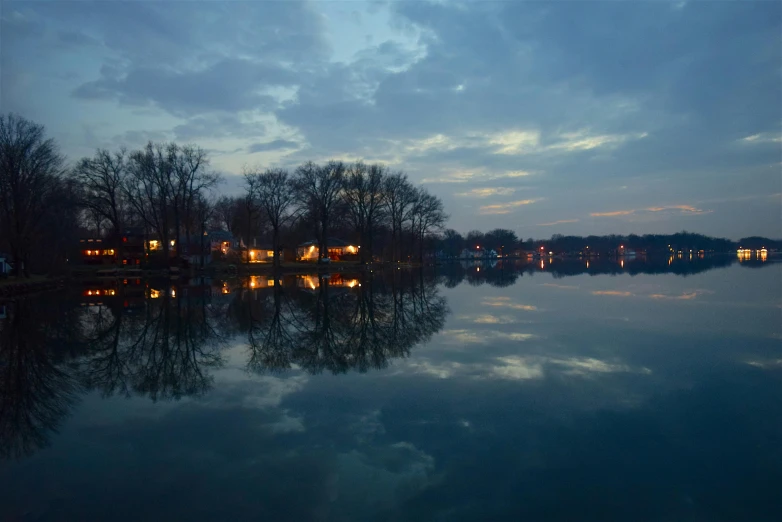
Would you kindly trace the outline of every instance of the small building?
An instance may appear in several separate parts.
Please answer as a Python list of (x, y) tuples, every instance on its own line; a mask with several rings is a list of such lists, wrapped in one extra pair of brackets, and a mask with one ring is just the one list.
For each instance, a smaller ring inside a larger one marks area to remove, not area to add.
[(197, 267), (209, 265), (212, 261), (212, 255), (213, 251), (209, 242), (198, 236), (193, 236), (183, 241), (181, 248), (181, 257), (185, 259), (190, 266)]
[(475, 259), (483, 257), (484, 252), (478, 249), (474, 250), (470, 249), (463, 249), (460, 255), (460, 259)]
[[(274, 256), (274, 248), (270, 245), (260, 245), (258, 246), (254, 246), (247, 249), (247, 254), (249, 258), (248, 263), (272, 263)], [(283, 261), (284, 257), (284, 252), (280, 250), (280, 261)]]
[[(331, 237), (326, 240), (326, 245), (328, 253), (328, 258), (332, 260), (351, 260), (356, 258), (359, 250), (361, 246), (353, 245), (341, 239)], [(298, 245), (296, 253), (297, 260), (304, 261), (316, 261), (318, 257), (318, 240), (311, 240)]]
[(13, 269), (12, 265), (10, 263), (10, 256), (0, 253), (0, 276), (6, 276), (10, 274)]
[(101, 238), (83, 238), (79, 240), (80, 252), (83, 263), (88, 264), (113, 264), (117, 261), (117, 256), (115, 248)]
[[(271, 244), (261, 243), (258, 238), (253, 238), (251, 242), (251, 246), (248, 247), (242, 257), (244, 262), (253, 263), (272, 263), (274, 256), (274, 248)], [(280, 247), (280, 261), (284, 261), (284, 250)]]
[(223, 255), (227, 255), (231, 250), (237, 248), (238, 244), (232, 233), (228, 231), (217, 229), (206, 231), (206, 235), (209, 241), (210, 247), (213, 252), (220, 251)]

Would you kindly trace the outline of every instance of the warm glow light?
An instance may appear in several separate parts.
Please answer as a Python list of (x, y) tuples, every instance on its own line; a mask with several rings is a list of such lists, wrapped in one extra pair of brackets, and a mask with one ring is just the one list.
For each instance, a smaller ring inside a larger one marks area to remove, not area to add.
[(480, 267), (477, 267), (476, 270), (478, 272), (480, 272)]
[(620, 267), (623, 268), (624, 268), (624, 259), (620, 260)]
[(173, 287), (170, 292), (171, 296), (172, 297), (176, 297), (176, 291)]
[(170, 243), (171, 246), (173, 247), (175, 244), (175, 240), (171, 240)]
[(586, 263), (586, 268), (588, 269), (590, 265), (589, 260), (587, 260)]
[(252, 251), (251, 249), (250, 253), (250, 257), (254, 258), (255, 256), (255, 251)]
[(160, 294), (160, 292), (159, 291), (154, 289), (150, 289), (150, 298), (154, 299), (159, 298)]

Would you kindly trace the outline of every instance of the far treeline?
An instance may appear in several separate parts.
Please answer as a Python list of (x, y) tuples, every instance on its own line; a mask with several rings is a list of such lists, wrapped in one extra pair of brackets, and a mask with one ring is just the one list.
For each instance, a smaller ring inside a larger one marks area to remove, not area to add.
[(0, 252), (7, 251), (17, 275), (55, 272), (65, 264), (81, 236), (101, 236), (123, 258), (122, 232), (130, 228), (143, 229), (145, 237), (160, 240), (163, 260), (176, 259), (185, 254), (176, 250), (210, 229), (226, 229), (249, 246), (258, 239), (273, 244), (275, 265), (279, 265), (282, 248), (293, 248), (307, 240), (317, 239), (320, 259), (327, 257), (327, 239), (338, 236), (360, 245), (360, 262), (414, 260), (422, 261), (431, 239), (448, 220), (441, 200), (422, 187), (413, 185), (403, 172), (391, 171), (384, 166), (332, 161), (322, 164), (309, 162), (292, 171), (284, 169), (244, 169), (244, 194), (234, 197), (222, 196), (217, 192), (224, 178), (210, 167), (208, 154), (198, 146), (151, 142), (139, 150), (97, 150), (93, 157), (83, 158), (68, 168), (53, 139), (47, 139), (43, 127), (12, 113), (0, 116)]
[(558, 255), (610, 255), (630, 251), (652, 254), (669, 254), (673, 252), (694, 250), (715, 253), (735, 252), (739, 248), (778, 250), (782, 249), (782, 241), (756, 236), (748, 237), (735, 241), (684, 231), (672, 234), (581, 236), (568, 236), (557, 234), (548, 239), (519, 239), (514, 231), (506, 229), (496, 229), (485, 233), (477, 230), (470, 231), (465, 237), (453, 229), (448, 229), (437, 236), (435, 249), (443, 253), (445, 257), (463, 257), (468, 253), (472, 258), (480, 253), (493, 251), (500, 255), (518, 256), (530, 253), (551, 252)]

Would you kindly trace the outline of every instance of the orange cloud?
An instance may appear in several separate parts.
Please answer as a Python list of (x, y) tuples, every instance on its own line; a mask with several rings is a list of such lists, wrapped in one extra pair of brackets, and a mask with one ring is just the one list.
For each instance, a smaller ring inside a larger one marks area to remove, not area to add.
[(537, 307), (536, 306), (517, 303), (513, 303), (510, 298), (504, 297), (497, 297), (493, 298), (487, 298), (482, 301), (483, 306), (504, 307), (512, 309), (528, 311), (536, 311)]
[(574, 223), (579, 221), (579, 219), (570, 219), (566, 220), (560, 220), (552, 222), (547, 223), (537, 224), (537, 226), (551, 226), (561, 224), (570, 223)]
[(704, 291), (691, 291), (677, 295), (655, 294), (651, 294), (649, 297), (653, 299), (662, 299), (685, 300), (691, 300), (697, 298), (697, 296), (703, 293), (709, 293)]
[(619, 291), (606, 290), (602, 291), (593, 291), (592, 294), (595, 295), (600, 295), (617, 296), (626, 297), (634, 295), (630, 292), (624, 291)]
[(589, 215), (595, 217), (609, 217), (629, 215), (635, 213), (635, 210), (621, 210), (623, 211), (601, 212), (594, 212)]
[(511, 212), (515, 209), (519, 207), (535, 203), (541, 200), (539, 197), (534, 199), (527, 199), (498, 204), (488, 205), (480, 207), (481, 214), (506, 214)]
[(649, 212), (653, 213), (667, 211), (679, 211), (685, 214), (699, 214), (710, 213), (712, 210), (703, 210), (690, 205), (670, 205), (668, 206), (657, 206), (640, 209), (636, 209), (602, 212), (594, 212), (589, 215), (593, 217), (614, 217), (632, 215), (638, 213)]

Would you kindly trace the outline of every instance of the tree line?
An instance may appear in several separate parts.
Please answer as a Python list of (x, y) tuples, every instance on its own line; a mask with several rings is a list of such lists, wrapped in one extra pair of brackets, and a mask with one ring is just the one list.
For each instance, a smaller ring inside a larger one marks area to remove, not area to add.
[(364, 264), (378, 259), (384, 261), (423, 260), (427, 243), (444, 225), (447, 219), (442, 201), (423, 187), (414, 185), (403, 172), (391, 170), (383, 165), (358, 162), (329, 161), (323, 164), (308, 162), (291, 171), (283, 168), (265, 169), (244, 169), (244, 194), (236, 197), (222, 196), (215, 205), (220, 225), (250, 244), (252, 238), (261, 237), (270, 240), (274, 254), (274, 263), (279, 266), (282, 247), (291, 248), (303, 240), (315, 238), (317, 242), (319, 259), (327, 257), (329, 236), (343, 236), (359, 245), (358, 258)]
[(182, 246), (211, 227), (223, 228), (243, 239), (249, 248), (254, 238), (268, 239), (273, 245), (275, 265), (279, 265), (282, 246), (293, 248), (301, 238), (317, 238), (319, 259), (327, 257), (328, 237), (339, 234), (360, 245), (360, 261), (423, 259), (425, 244), (445, 224), (447, 217), (441, 200), (422, 187), (413, 184), (402, 171), (392, 171), (383, 165), (329, 161), (323, 164), (308, 162), (293, 170), (245, 168), (243, 175), (243, 194), (236, 196), (219, 195), (218, 190), (225, 178), (211, 167), (207, 152), (198, 146), (151, 142), (137, 151), (98, 149), (92, 157), (82, 158), (69, 167), (53, 139), (46, 137), (44, 127), (12, 113), (0, 117), (0, 249), (9, 251), (17, 275), (29, 276), (31, 272), (51, 272), (64, 265), (78, 236), (89, 234), (108, 239), (119, 259), (123, 259), (122, 231), (132, 227), (143, 229), (144, 236), (159, 239), (164, 259), (182, 256)]
[(533, 252), (580, 255), (617, 253), (622, 249), (650, 253), (667, 254), (680, 251), (733, 252), (739, 247), (757, 249), (761, 248), (774, 249), (782, 248), (782, 241), (756, 236), (744, 238), (737, 241), (684, 231), (673, 234), (568, 236), (556, 234), (547, 239), (519, 239), (514, 231), (506, 229), (495, 229), (485, 233), (475, 229), (464, 235), (452, 229), (447, 229), (436, 238), (436, 243), (433, 248), (445, 257), (460, 257), (465, 249), (475, 253), (492, 250), (501, 255), (516, 256)]

